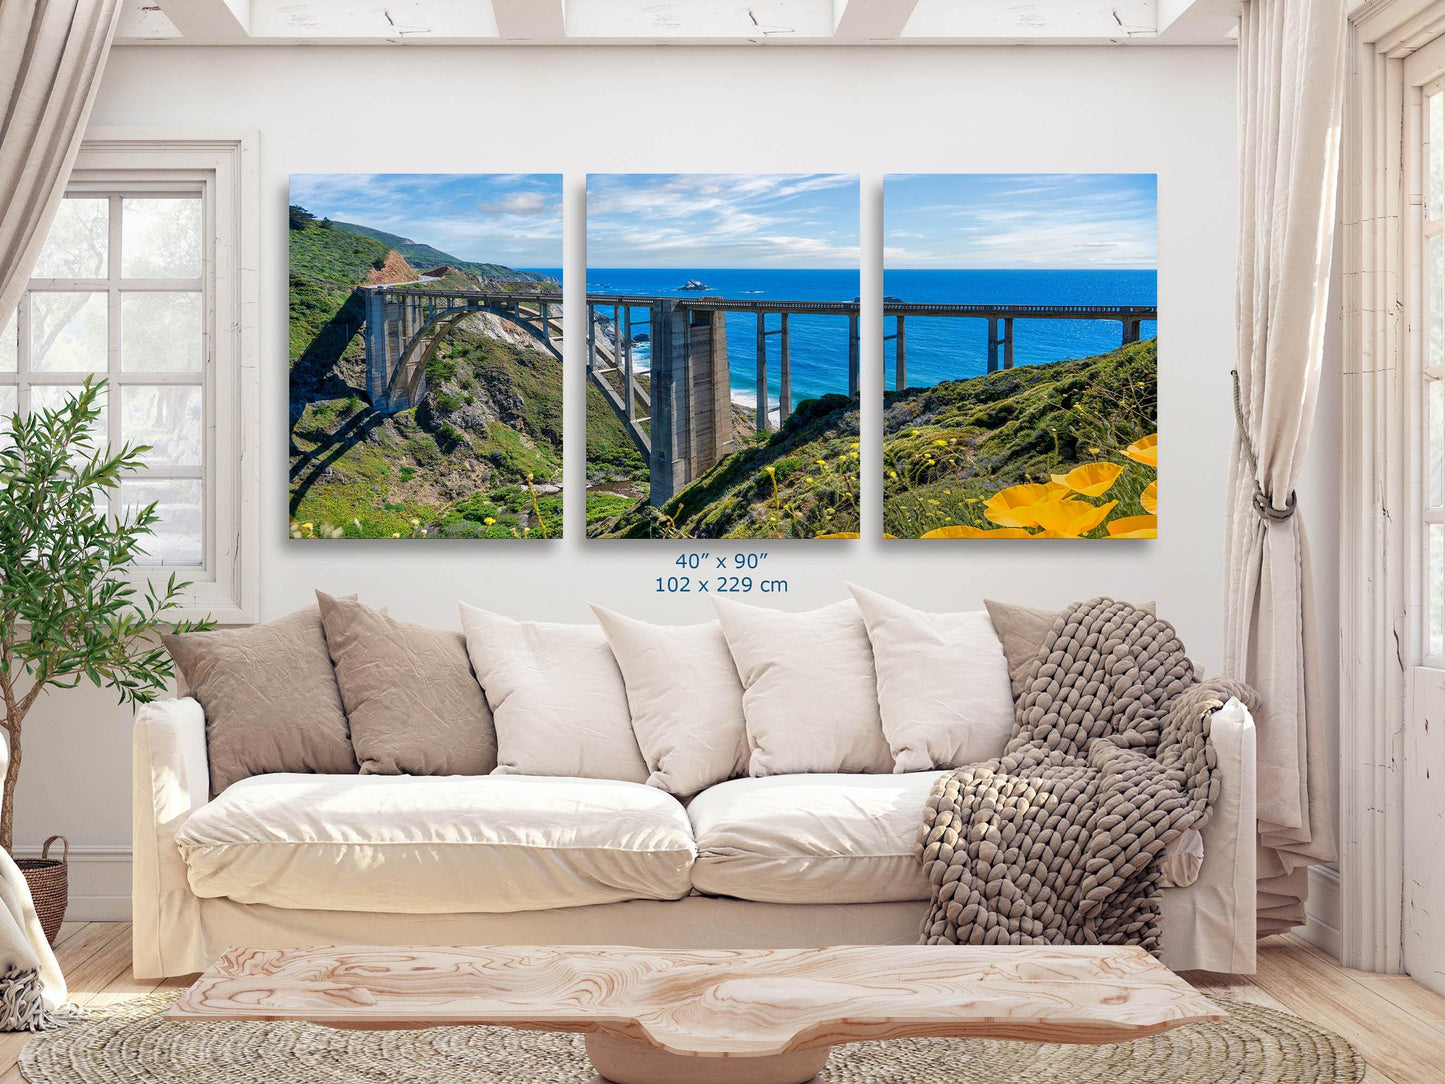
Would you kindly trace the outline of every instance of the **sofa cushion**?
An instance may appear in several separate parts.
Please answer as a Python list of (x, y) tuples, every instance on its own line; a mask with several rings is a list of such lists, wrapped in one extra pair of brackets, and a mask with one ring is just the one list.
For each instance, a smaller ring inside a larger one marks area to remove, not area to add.
[(624, 678), (633, 731), (650, 771), (647, 783), (679, 796), (692, 795), (712, 785), (747, 773), (749, 750), (742, 700), (742, 686), (719, 621), (683, 626), (650, 624), (592, 605)]
[(920, 611), (875, 592), (849, 584), (864, 618), (873, 650), (882, 727), (895, 761), (895, 772), (906, 773), (965, 766), (1002, 755), (1013, 731), (1014, 711), (1008, 664), (987, 611), (936, 613)]
[(350, 739), (348, 723), (328, 651), (319, 608), (314, 605), (275, 620), (251, 626), (161, 636), (191, 694), (205, 709), (211, 793), (218, 795), (238, 780), (269, 773), (292, 772), (355, 774), (359, 769)]
[(485, 775), (496, 767), (496, 740), (490, 708), (471, 666), (464, 637), (460, 633), (430, 629), (403, 622), (356, 600), (339, 598), (317, 591), (325, 638), (349, 724), (352, 743), (362, 774)]
[(641, 899), (675, 899), (688, 894), (695, 850), (688, 818), (679, 802), (659, 789), (626, 782), (527, 776), (417, 777), (377, 775), (342, 777), (279, 774), (246, 779), (192, 814), (176, 836), (192, 889), (199, 896), (287, 908), (404, 913), (513, 912)]
[(600, 626), (516, 620), (461, 603), (461, 621), (473, 667), (492, 710), (497, 741), (497, 773), (573, 777), (645, 782), (650, 774), (632, 729), (624, 678)]
[(743, 604), (724, 597), (712, 600), (744, 689), (743, 706), (750, 748), (749, 775), (757, 777), (792, 773), (893, 772), (894, 763), (882, 730), (872, 648), (861, 611), (853, 599), (803, 613), (789, 613)]
[(826, 774), (772, 776), (728, 781), (701, 793), (687, 806), (699, 853), (691, 875), (695, 890), (710, 894), (773, 903), (866, 903), (929, 898), (929, 885), (913, 852), (923, 810), (934, 783), (945, 771), (882, 775)]

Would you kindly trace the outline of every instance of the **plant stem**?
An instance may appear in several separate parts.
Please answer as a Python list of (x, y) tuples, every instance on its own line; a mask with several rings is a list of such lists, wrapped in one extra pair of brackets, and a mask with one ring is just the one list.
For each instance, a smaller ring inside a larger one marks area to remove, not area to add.
[(8, 762), (4, 779), (3, 796), (0, 800), (0, 847), (7, 853), (13, 853), (13, 831), (15, 792), (19, 774), (22, 756), (20, 737), (20, 727), (17, 719), (12, 725), (8, 704), (5, 731), (8, 738), (9, 748)]

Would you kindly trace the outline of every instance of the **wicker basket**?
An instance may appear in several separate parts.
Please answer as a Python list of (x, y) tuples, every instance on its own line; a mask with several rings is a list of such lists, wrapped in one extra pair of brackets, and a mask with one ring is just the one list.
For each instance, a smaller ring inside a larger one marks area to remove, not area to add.
[[(53, 946), (61, 928), (68, 902), (68, 882), (67, 865), (69, 844), (65, 838), (57, 835), (45, 840), (41, 859), (20, 859), (16, 863), (27, 881), (42, 928), (49, 943)], [(63, 846), (62, 856), (57, 860), (50, 857), (50, 849), (58, 840)]]

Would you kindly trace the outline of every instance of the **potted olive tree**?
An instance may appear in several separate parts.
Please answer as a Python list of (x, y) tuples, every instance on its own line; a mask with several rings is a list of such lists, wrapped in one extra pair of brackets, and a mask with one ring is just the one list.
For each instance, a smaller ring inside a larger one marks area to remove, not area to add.
[[(172, 662), (155, 637), (160, 630), (189, 631), (211, 627), (211, 621), (166, 621), (164, 615), (179, 608), (181, 593), (188, 585), (171, 576), (164, 587), (128, 577), (129, 566), (141, 554), (159, 516), (154, 505), (121, 509), (120, 480), (139, 469), (146, 447), (128, 445), (112, 451), (97, 430), (105, 381), (91, 379), (58, 407), (12, 416), (8, 438), (0, 437), (0, 698), (9, 753), (0, 806), (0, 847), (12, 851), (15, 789), (22, 761), (22, 722), (47, 689), (71, 688), (85, 682), (116, 691), (122, 704), (152, 700), (172, 677)], [(47, 856), (21, 863), (52, 942), (65, 906), (65, 864)]]

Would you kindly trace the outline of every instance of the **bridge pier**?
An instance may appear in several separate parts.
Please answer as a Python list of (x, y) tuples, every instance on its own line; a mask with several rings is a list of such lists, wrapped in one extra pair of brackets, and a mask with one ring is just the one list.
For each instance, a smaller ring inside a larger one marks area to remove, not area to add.
[(626, 420), (630, 425), (636, 422), (634, 386), (635, 377), (632, 344), (631, 305), (627, 305), (615, 310), (615, 333), (617, 337), (618, 350), (623, 361), (623, 382), (625, 397)]
[(651, 405), (649, 470), (651, 506), (658, 507), (736, 448), (733, 432), (725, 312), (689, 311), (677, 299), (659, 298), (651, 306)]
[(791, 414), (791, 379), (789, 314), (784, 312), (780, 314), (781, 325), (779, 330), (780, 340), (780, 389), (779, 426), (785, 425)]
[(1002, 347), (1003, 369), (1011, 369), (1014, 365), (1014, 317), (1009, 316), (987, 318), (988, 330), (988, 357), (987, 371), (992, 374), (1000, 369), (1000, 347)]
[(848, 395), (849, 399), (858, 398), (860, 393), (860, 349), (859, 318), (857, 314), (849, 314), (848, 319)]
[(755, 410), (757, 432), (771, 431), (770, 402), (768, 391), (767, 358), (767, 337), (779, 336), (780, 378), (779, 429), (785, 424), (791, 413), (791, 371), (789, 313), (779, 312), (780, 323), (777, 329), (770, 331), (766, 329), (766, 312), (760, 310), (757, 314), (756, 351), (756, 383), (760, 405)]
[(894, 390), (899, 391), (906, 389), (906, 340), (905, 317), (901, 314), (895, 316), (895, 325), (896, 329), (893, 335), (884, 337), (884, 343), (892, 341), (894, 345), (894, 359), (895, 363)]
[(1140, 341), (1142, 320), (1137, 318), (1130, 318), (1123, 321), (1123, 332), (1122, 345), (1129, 345)]
[(756, 317), (756, 399), (755, 416), (756, 430), (760, 433), (768, 432), (770, 428), (768, 382), (767, 378), (765, 313), (760, 311)]

